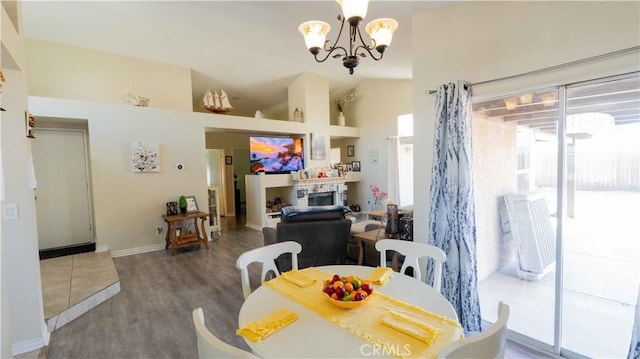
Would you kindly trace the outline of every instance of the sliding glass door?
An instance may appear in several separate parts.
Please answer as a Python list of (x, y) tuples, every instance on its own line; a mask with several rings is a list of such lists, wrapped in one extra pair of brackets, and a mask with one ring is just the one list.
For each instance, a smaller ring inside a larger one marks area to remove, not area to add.
[[(557, 150), (558, 90), (553, 87), (541, 90), (517, 94), (475, 103), (473, 124), (474, 172), (478, 253), (478, 273), (482, 319), (491, 322), (496, 321), (498, 301), (504, 301), (510, 305), (510, 318), (508, 326), (511, 330), (551, 346), (554, 342), (555, 268), (555, 216), (557, 189), (555, 173), (557, 166)], [(550, 173), (551, 177), (540, 175)]]
[(640, 246), (637, 217), (640, 212), (640, 83), (638, 74), (561, 87), (531, 91), (474, 102), (474, 173), (476, 186), (479, 289), (483, 321), (495, 322), (498, 301), (505, 301), (512, 307), (509, 328), (516, 338), (557, 353), (595, 357), (625, 357), (629, 345), (640, 275)]
[(567, 171), (565, 180), (566, 208), (564, 239), (564, 272), (562, 346), (570, 351), (596, 358), (625, 358), (629, 347), (640, 274), (640, 123), (639, 119), (640, 83), (637, 76), (627, 78), (599, 81), (567, 87), (566, 145), (567, 149)]

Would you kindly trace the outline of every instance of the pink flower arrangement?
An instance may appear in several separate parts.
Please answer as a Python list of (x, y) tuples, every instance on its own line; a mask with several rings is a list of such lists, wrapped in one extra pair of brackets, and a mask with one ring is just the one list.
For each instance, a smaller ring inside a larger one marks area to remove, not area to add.
[(373, 197), (375, 201), (375, 203), (379, 203), (380, 200), (386, 196), (387, 196), (388, 193), (386, 192), (382, 192), (378, 186), (376, 185), (370, 185), (370, 188), (372, 192)]

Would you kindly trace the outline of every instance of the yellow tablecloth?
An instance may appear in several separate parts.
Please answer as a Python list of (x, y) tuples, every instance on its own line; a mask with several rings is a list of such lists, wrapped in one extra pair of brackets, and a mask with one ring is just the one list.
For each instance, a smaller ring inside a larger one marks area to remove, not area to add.
[[(363, 338), (374, 345), (379, 345), (384, 348), (385, 354), (400, 357), (406, 357), (435, 358), (440, 351), (448, 344), (463, 337), (463, 332), (460, 324), (455, 321), (404, 302), (376, 291), (363, 306), (352, 309), (343, 309), (335, 306), (328, 302), (327, 297), (322, 291), (323, 281), (329, 279), (333, 276), (316, 268), (307, 268), (300, 271), (306, 275), (317, 280), (314, 284), (304, 287), (300, 287), (284, 279), (279, 277), (265, 283), (265, 285), (294, 300), (335, 324)], [(383, 324), (383, 319), (390, 311), (400, 314), (433, 329), (436, 335), (428, 341), (423, 341)]]

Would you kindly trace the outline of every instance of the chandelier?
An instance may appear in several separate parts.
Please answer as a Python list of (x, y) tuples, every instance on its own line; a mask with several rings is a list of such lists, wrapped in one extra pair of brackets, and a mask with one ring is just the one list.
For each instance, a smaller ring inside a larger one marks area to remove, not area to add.
[[(326, 22), (314, 20), (302, 23), (299, 27), (299, 32), (303, 35), (307, 47), (314, 56), (317, 62), (323, 62), (333, 54), (333, 58), (342, 58), (343, 64), (353, 75), (354, 68), (358, 66), (360, 57), (366, 57), (367, 52), (376, 62), (382, 58), (386, 49), (391, 43), (393, 33), (398, 27), (397, 21), (390, 18), (381, 18), (372, 21), (365, 26), (365, 31), (371, 36), (371, 45), (365, 44), (359, 26), (366, 15), (369, 0), (337, 0), (342, 9), (342, 13), (337, 18), (340, 23), (340, 29), (337, 37), (333, 45), (329, 46), (329, 42), (326, 38), (331, 26)], [(349, 31), (349, 48), (338, 45), (345, 23), (345, 19), (348, 23)], [(325, 57), (319, 56), (321, 48), (326, 51)]]

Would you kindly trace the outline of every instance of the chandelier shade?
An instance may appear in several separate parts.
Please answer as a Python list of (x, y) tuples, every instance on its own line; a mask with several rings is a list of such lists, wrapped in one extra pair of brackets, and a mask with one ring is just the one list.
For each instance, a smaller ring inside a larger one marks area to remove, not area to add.
[(371, 21), (365, 28), (366, 32), (370, 35), (375, 48), (380, 52), (383, 52), (386, 47), (390, 45), (392, 40), (393, 33), (398, 28), (398, 23), (396, 20), (388, 18), (381, 18)]
[(369, 0), (337, 0), (341, 7), (344, 18), (348, 20), (350, 24), (356, 26), (365, 18), (367, 13)]
[(308, 21), (304, 23), (299, 26), (299, 31), (303, 36), (307, 47), (313, 54), (315, 49), (316, 53), (324, 46), (327, 34), (330, 30), (330, 26), (327, 22), (312, 20), (314, 21)]
[[(337, 18), (340, 23), (340, 28), (336, 39), (331, 46), (326, 38), (331, 27), (325, 22), (316, 20), (304, 22), (299, 26), (298, 31), (303, 35), (307, 49), (313, 54), (316, 62), (324, 62), (331, 56), (335, 58), (342, 58), (343, 66), (348, 69), (350, 74), (354, 74), (354, 68), (358, 66), (360, 58), (370, 57), (377, 61), (382, 58), (387, 47), (391, 44), (393, 33), (398, 27), (398, 22), (390, 18), (382, 18), (374, 20), (365, 26), (365, 30), (371, 38), (371, 45), (366, 44), (363, 39), (359, 25), (367, 14), (369, 0), (336, 0), (342, 6), (342, 12)], [(338, 44), (345, 27), (345, 21), (348, 28), (348, 46), (343, 46)], [(320, 55), (321, 50), (327, 51), (324, 57)]]

